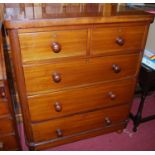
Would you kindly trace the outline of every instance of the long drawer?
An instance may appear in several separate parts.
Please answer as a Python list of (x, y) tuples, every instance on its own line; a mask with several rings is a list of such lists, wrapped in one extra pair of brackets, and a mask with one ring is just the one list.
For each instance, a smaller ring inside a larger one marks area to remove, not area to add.
[(100, 128), (105, 127), (109, 127), (116, 124), (126, 120), (128, 118), (129, 110), (129, 105), (127, 104), (124, 105), (111, 108), (103, 109), (91, 112), (80, 114), (69, 117), (64, 117), (60, 119), (55, 119), (50, 121), (46, 121), (46, 122), (32, 124), (32, 126), (34, 141), (35, 142), (45, 141), (51, 139), (55, 139), (73, 135), (77, 133), (85, 132), (86, 131)]
[(73, 114), (90, 110), (98, 108), (127, 103), (130, 103), (134, 92), (135, 84), (136, 81), (135, 78), (131, 78), (133, 79), (124, 80), (102, 84), (98, 84), (91, 86), (77, 89), (73, 89), (42, 95), (30, 96), (28, 99), (29, 109), (32, 121), (38, 121), (65, 116)]
[(69, 30), (53, 31), (43, 32), (25, 33), (19, 34), (19, 38), (20, 42), (22, 57), (23, 62), (38, 60), (44, 60), (53, 58), (57, 58), (75, 56), (82, 56), (86, 55), (87, 47), (87, 31), (86, 29), (83, 29), (79, 30)]
[(108, 81), (111, 80), (116, 80), (128, 77), (128, 76), (132, 76), (136, 74), (139, 63), (139, 55), (137, 54), (134, 54), (130, 55), (125, 55), (115, 56), (103, 57), (88, 59), (89, 60), (82, 59), (75, 61), (64, 62), (47, 64), (41, 64), (29, 66), (24, 66), (24, 70), (26, 87), (28, 94), (34, 93), (38, 93), (40, 91), (49, 91), (47, 90), (53, 91), (67, 87), (83, 85), (86, 85), (91, 83)]
[(92, 47), (91, 54), (95, 55), (98, 54), (117, 54), (118, 52), (123, 50), (124, 53), (128, 51), (137, 50), (138, 48), (139, 52), (142, 47), (145, 31), (145, 26), (143, 25), (137, 25), (139, 26), (133, 25), (135, 26), (124, 26), (106, 27), (99, 28), (97, 27), (92, 30)]
[(109, 133), (114, 132), (118, 132), (116, 131), (122, 130), (126, 127), (127, 123), (128, 122), (122, 122), (120, 123), (110, 127), (104, 128), (100, 128), (92, 130), (90, 130), (86, 132), (79, 133), (75, 135), (73, 135), (60, 139), (52, 139), (48, 141), (45, 141), (40, 143), (36, 143), (34, 144), (35, 146), (35, 150), (43, 150), (47, 149), (51, 147), (54, 147), (69, 143), (84, 139), (90, 138), (91, 136), (91, 138), (97, 136), (98, 136)]

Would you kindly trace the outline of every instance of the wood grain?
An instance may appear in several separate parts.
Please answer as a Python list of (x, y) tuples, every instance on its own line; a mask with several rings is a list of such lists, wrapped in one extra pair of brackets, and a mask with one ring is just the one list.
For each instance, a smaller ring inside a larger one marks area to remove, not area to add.
[(27, 111), (27, 106), (26, 101), (27, 103), (26, 95), (26, 91), (24, 85), (25, 81), (24, 83), (23, 71), (21, 65), (21, 61), (20, 57), (21, 57), (20, 53), (20, 49), (19, 44), (18, 35), (16, 30), (13, 30), (8, 32), (9, 34), (10, 43), (11, 47), (11, 51), (13, 62), (14, 71), (15, 75), (15, 79), (17, 83), (17, 86), (19, 98), (21, 103), (23, 103), (22, 106), (22, 110), (24, 111), (23, 114), (24, 118), (26, 118), (28, 119), (24, 121), (26, 136), (26, 137), (28, 141), (29, 142), (32, 138), (31, 128), (30, 124), (28, 120), (29, 120), (29, 113)]
[(2, 80), (0, 83), (0, 117), (4, 117), (2, 116), (10, 114), (9, 113), (9, 109), (8, 104), (7, 100), (8, 101), (6, 97), (6, 94), (4, 84)]
[(19, 150), (19, 145), (16, 139), (16, 136), (13, 134), (9, 134), (11, 135), (5, 135), (1, 137), (0, 135), (0, 142), (1, 142), (3, 146), (1, 150), (0, 148), (1, 151), (6, 151), (7, 150), (11, 151), (15, 150)]
[(9, 113), (8, 106), (5, 102), (2, 102), (1, 98), (0, 101), (0, 117), (3, 115), (7, 115)]
[[(102, 84), (98, 84), (91, 86), (82, 88), (74, 89), (69, 89), (69, 90), (52, 93), (47, 94), (34, 96), (29, 97), (28, 101), (31, 118), (32, 122), (45, 120), (72, 115), (78, 113), (83, 112), (97, 108), (109, 107), (109, 106), (122, 104), (126, 103), (130, 103), (134, 92), (135, 84), (136, 81), (134, 77), (133, 79), (124, 80), (108, 83)], [(56, 110), (54, 105), (58, 102), (60, 105), (62, 110), (58, 112)], [(112, 93), (116, 95), (116, 98), (112, 99), (108, 93)]]
[[(87, 29), (79, 30), (73, 29), (75, 30), (66, 30), (56, 31), (52, 31), (33, 33), (25, 33), (19, 34), (19, 37), (21, 49), (22, 58), (23, 62), (38, 60), (41, 60), (55, 58), (67, 57), (76, 56), (82, 56), (86, 55), (87, 47)], [(59, 43), (61, 47), (61, 49), (59, 53), (55, 53), (52, 49), (52, 43), (55, 43), (53, 42)]]
[(125, 105), (112, 108), (102, 109), (100, 110), (82, 114), (76, 115), (69, 117), (65, 117), (61, 119), (58, 119), (41, 123), (34, 124), (32, 125), (34, 136), (34, 142), (46, 141), (44, 140), (46, 140), (59, 138), (56, 133), (57, 128), (58, 129), (62, 130), (63, 134), (63, 137), (77, 133), (85, 131), (92, 129), (98, 129), (96, 128), (106, 127), (105, 120), (107, 117), (111, 120), (112, 124), (116, 124), (128, 118), (129, 106), (130, 105), (126, 104)]
[(105, 134), (112, 132), (113, 132), (124, 129), (126, 126), (127, 122), (122, 122), (116, 125), (114, 125), (110, 127), (105, 128), (101, 128), (94, 130), (88, 130), (90, 131), (80, 133), (73, 135), (63, 138), (55, 139), (53, 141), (53, 139), (46, 141), (36, 143), (32, 143), (28, 144), (31, 149), (34, 150), (42, 150), (47, 149), (51, 147), (54, 147), (68, 143), (70, 143), (80, 140), (85, 139), (91, 137), (93, 137)]
[[(116, 26), (112, 27), (104, 26), (106, 27), (99, 28), (94, 26), (93, 30), (92, 31), (92, 46), (91, 53), (92, 55), (103, 54), (115, 54), (119, 51), (124, 51), (124, 55), (127, 51), (133, 52), (131, 51), (139, 49), (139, 53), (141, 51), (142, 47), (143, 40), (145, 32), (145, 25), (135, 26), (122, 26), (124, 25), (117, 27)], [(119, 45), (116, 43), (116, 39), (119, 37), (120, 37), (124, 39), (124, 45)]]
[[(122, 129), (126, 126), (129, 115), (129, 111), (131, 107), (131, 102), (136, 84), (136, 79), (138, 74), (144, 47), (146, 41), (149, 24), (153, 21), (153, 15), (139, 11), (128, 10), (124, 5), (123, 8), (115, 6), (114, 7), (109, 4), (105, 7), (101, 7), (101, 5), (95, 4), (88, 8), (83, 6), (78, 9), (76, 4), (73, 8), (69, 5), (63, 6), (58, 9), (52, 8), (52, 5), (17, 5), (13, 12), (19, 10), (16, 14), (6, 16), (4, 24), (8, 31), (10, 40), (13, 65), (13, 69), (15, 72), (15, 79), (16, 79), (24, 123), (26, 140), (30, 150), (39, 150), (79, 140)], [(28, 7), (34, 6), (29, 10), (34, 10), (34, 12), (28, 12)], [(102, 10), (107, 8), (110, 11)]]
[[(125, 78), (131, 76), (135, 76), (137, 70), (137, 66), (139, 63), (138, 58), (139, 60), (139, 55), (137, 54), (131, 54), (133, 55), (128, 55), (114, 56), (104, 57), (94, 58), (87, 60), (82, 59), (77, 61), (76, 60), (63, 63), (64, 62), (49, 64), (41, 64), (29, 66), (24, 66), (24, 71), (25, 81), (26, 87), (28, 94), (37, 93), (42, 91), (46, 91), (50, 90), (52, 91), (59, 90), (66, 87), (77, 86), (86, 84), (88, 85), (92, 83), (98, 82), (102, 82), (110, 80), (117, 80), (123, 78)], [(52, 75), (54, 73), (59, 73), (61, 77), (61, 81), (59, 83), (55, 82), (54, 81)], [(121, 69), (120, 73), (115, 73), (112, 68), (113, 63), (114, 64), (120, 65)]]
[(13, 126), (12, 119), (8, 117), (9, 118), (6, 117), (4, 118), (0, 118), (0, 125), (1, 123), (0, 128), (0, 135), (2, 135), (8, 133), (14, 132)]
[(111, 16), (110, 18), (106, 18), (101, 16), (100, 17), (96, 17), (88, 18), (90, 17), (74, 18), (68, 18), (50, 19), (46, 19), (38, 20), (40, 19), (32, 20), (27, 20), (29, 21), (23, 20), (18, 21), (14, 20), (14, 21), (9, 20), (5, 20), (4, 23), (6, 28), (9, 29), (13, 29), (30, 28), (38, 28), (52, 26), (57, 26), (62, 25), (60, 26), (77, 25), (94, 24), (100, 24), (104, 23), (106, 24), (113, 23), (134, 22), (145, 22), (149, 24), (152, 22), (153, 22), (153, 15), (149, 14), (143, 14), (139, 15), (133, 12), (132, 12), (130, 16), (132, 18), (129, 18), (129, 14), (123, 15), (123, 14), (119, 16)]

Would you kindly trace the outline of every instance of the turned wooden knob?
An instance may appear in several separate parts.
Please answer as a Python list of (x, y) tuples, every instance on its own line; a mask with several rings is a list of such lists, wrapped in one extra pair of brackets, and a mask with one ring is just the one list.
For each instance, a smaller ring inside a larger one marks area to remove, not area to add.
[(125, 41), (122, 37), (118, 37), (116, 38), (116, 42), (119, 46), (123, 46), (125, 42)]
[(115, 73), (119, 73), (121, 70), (120, 66), (116, 64), (114, 64), (113, 63), (112, 68)]
[(54, 53), (59, 53), (61, 50), (61, 45), (57, 42), (53, 42), (51, 46)]
[(116, 94), (112, 93), (114, 92), (109, 92), (108, 94), (110, 98), (110, 99), (114, 100), (116, 98)]
[(0, 96), (3, 98), (7, 97), (6, 96), (4, 87), (0, 87)]
[(61, 102), (55, 102), (54, 106), (56, 111), (58, 112), (62, 111), (62, 107), (60, 103)]
[(63, 135), (63, 133), (61, 129), (57, 129), (56, 132), (56, 133), (58, 137), (62, 137)]
[(109, 117), (106, 117), (105, 120), (105, 124), (106, 126), (110, 126), (112, 123)]
[(61, 77), (60, 73), (55, 72), (55, 73), (52, 74), (53, 81), (57, 83), (59, 83), (61, 81)]

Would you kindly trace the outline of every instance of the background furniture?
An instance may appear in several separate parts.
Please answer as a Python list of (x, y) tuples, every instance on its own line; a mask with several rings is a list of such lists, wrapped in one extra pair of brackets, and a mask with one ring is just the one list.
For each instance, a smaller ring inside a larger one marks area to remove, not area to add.
[(145, 65), (142, 64), (140, 71), (139, 78), (139, 83), (142, 90), (141, 96), (141, 100), (136, 114), (135, 116), (132, 114), (130, 114), (130, 116), (134, 123), (134, 126), (133, 131), (137, 131), (137, 127), (142, 123), (149, 121), (153, 119), (155, 119), (155, 115), (151, 115), (147, 117), (142, 117), (143, 108), (145, 103), (145, 100), (148, 94), (148, 92), (151, 88), (155, 87), (155, 72), (154, 70), (150, 68)]
[[(19, 138), (16, 121), (14, 110), (14, 108), (10, 93), (10, 91), (6, 74), (6, 71), (4, 59), (2, 41), (2, 35), (0, 31), (0, 149), (1, 150), (20, 150), (20, 143)], [(0, 22), (0, 29), (1, 31), (1, 28), (2, 24)]]

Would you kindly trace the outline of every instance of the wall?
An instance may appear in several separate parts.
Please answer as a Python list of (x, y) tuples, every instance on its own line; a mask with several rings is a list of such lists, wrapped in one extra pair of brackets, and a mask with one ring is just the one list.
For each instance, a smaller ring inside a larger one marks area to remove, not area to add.
[(147, 49), (155, 52), (155, 19), (154, 21), (150, 26), (150, 27), (147, 40), (146, 47), (144, 48), (148, 48)]

